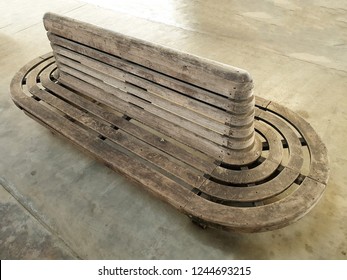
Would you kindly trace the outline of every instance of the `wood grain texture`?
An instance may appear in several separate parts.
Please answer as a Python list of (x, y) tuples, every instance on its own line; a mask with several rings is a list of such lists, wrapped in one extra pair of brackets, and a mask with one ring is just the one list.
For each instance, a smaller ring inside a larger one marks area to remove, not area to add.
[[(275, 103), (256, 98), (257, 109), (255, 126), (258, 142), (262, 147), (262, 152), (254, 163), (237, 166), (220, 161), (217, 155), (208, 155), (193, 147), (184, 144), (169, 136), (130, 118), (128, 114), (124, 114), (123, 107), (130, 105), (125, 101), (118, 109), (109, 99), (110, 95), (92, 94), (90, 90), (84, 92), (83, 87), (79, 90), (81, 80), (74, 78), (75, 88), (71, 88), (61, 81), (73, 76), (60, 72), (62, 80), (56, 81), (56, 61), (48, 54), (28, 64), (17, 73), (11, 84), (12, 98), (16, 105), (32, 118), (48, 128), (57, 135), (63, 136), (72, 143), (119, 173), (124, 175), (199, 223), (214, 227), (243, 232), (255, 232), (275, 229), (288, 225), (305, 215), (318, 201), (324, 191), (327, 178), (326, 151), (322, 142), (306, 122), (287, 109)], [(307, 175), (301, 174), (302, 166), (309, 159), (310, 168)], [(309, 149), (313, 156), (308, 159), (303, 157), (301, 149)], [(284, 161), (284, 150), (288, 150), (288, 158)], [(308, 129), (302, 133), (301, 128)]]
[[(254, 160), (254, 154), (251, 150), (255, 148), (254, 119), (254, 98), (252, 90), (253, 86), (251, 77), (246, 71), (219, 63), (204, 59), (156, 45), (71, 19), (48, 13), (44, 17), (44, 23), (52, 46), (59, 70), (84, 81), (90, 76), (99, 80), (98, 87), (103, 87), (102, 83), (117, 89), (118, 97), (122, 96), (128, 102), (132, 102), (149, 112), (182, 127), (182, 133), (187, 130), (234, 152), (239, 152), (244, 155), (243, 160)], [(224, 153), (221, 158), (225, 157), (227, 162), (240, 163), (242, 156), (231, 157)]]
[(44, 23), (54, 54), (44, 55), (24, 66), (14, 77), (11, 84), (11, 92), (14, 103), (30, 117), (49, 129), (55, 134), (63, 137), (110, 168), (132, 180), (199, 223), (214, 227), (243, 232), (256, 232), (281, 228), (297, 220), (311, 210), (323, 193), (328, 179), (327, 154), (326, 148), (311, 126), (307, 122), (285, 107), (253, 95), (253, 84), (249, 73), (244, 70), (180, 52), (61, 16), (49, 13), (44, 16)]
[(138, 39), (130, 37), (83, 22), (50, 13), (44, 15), (44, 25), (47, 31), (68, 39), (94, 48), (139, 64), (154, 70), (209, 90), (239, 100), (247, 99), (251, 94), (252, 80), (248, 72), (244, 70), (191, 55), (173, 50)]

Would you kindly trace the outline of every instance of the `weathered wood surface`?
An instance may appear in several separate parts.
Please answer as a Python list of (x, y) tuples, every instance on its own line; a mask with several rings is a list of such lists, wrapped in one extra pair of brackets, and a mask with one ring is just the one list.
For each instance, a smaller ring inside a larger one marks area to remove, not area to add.
[(219, 94), (238, 100), (245, 100), (251, 96), (252, 80), (248, 72), (244, 70), (227, 65), (173, 50), (138, 39), (130, 37), (108, 30), (69, 18), (50, 13), (44, 15), (44, 23), (46, 30), (56, 35), (79, 43), (107, 53), (133, 62), (153, 70)]
[[(158, 120), (169, 120), (181, 129), (183, 134), (187, 131), (222, 146), (217, 153), (228, 162), (235, 164), (249, 160), (253, 161), (255, 156), (253, 151), (254, 143), (254, 97), (252, 92), (253, 84), (250, 76), (246, 71), (236, 68), (172, 50), (137, 39), (129, 37), (67, 18), (52, 14), (45, 14), (44, 22), (60, 71), (87, 82), (90, 75), (93, 79), (88, 81), (95, 87), (112, 89), (114, 95), (126, 102), (130, 102), (159, 117)], [(232, 157), (227, 154), (223, 146), (235, 153), (241, 150), (243, 155)], [(195, 145), (199, 145), (198, 141), (192, 141)]]
[[(41, 82), (44, 87), (53, 92), (61, 99), (68, 100), (76, 106), (85, 110), (104, 121), (109, 123), (112, 127), (120, 129), (136, 138), (141, 138), (146, 143), (189, 165), (202, 172), (207, 173), (211, 172), (215, 165), (208, 164), (208, 162), (197, 155), (193, 158), (188, 154), (186, 150), (179, 147), (169, 142), (158, 136), (153, 134), (142, 128), (128, 121), (123, 117), (119, 116), (113, 112), (106, 110), (95, 103), (84, 98), (76, 94), (70, 90), (50, 80), (50, 73), (57, 67), (53, 64), (47, 68), (47, 70), (43, 71), (41, 77)], [(209, 161), (213, 161), (212, 157)]]
[(29, 116), (51, 130), (54, 134), (62, 136), (109, 167), (139, 184), (199, 223), (236, 231), (251, 232), (270, 230), (283, 227), (302, 217), (317, 203), (325, 188), (328, 179), (327, 154), (325, 146), (309, 124), (288, 109), (273, 102), (253, 96), (251, 77), (246, 71), (219, 63), (182, 53), (81, 22), (53, 14), (46, 14), (43, 20), (54, 52), (36, 59), (25, 66), (13, 77), (11, 91), (13, 102)]
[[(266, 148), (252, 164), (241, 166), (229, 165), (220, 161), (217, 156), (209, 155), (191, 146), (185, 144), (167, 135), (131, 118), (120, 108), (115, 107), (100, 96), (87, 94), (83, 90), (75, 91), (81, 85), (77, 83), (75, 89), (65, 85), (62, 81), (57, 81), (55, 60), (48, 56), (43, 56), (24, 67), (16, 74), (11, 85), (12, 99), (28, 115), (58, 135), (62, 135), (78, 147), (86, 151), (111, 168), (132, 180), (195, 220), (210, 226), (237, 231), (252, 232), (276, 229), (287, 225), (303, 216), (317, 203), (324, 190), (327, 177), (326, 167), (316, 172), (312, 167), (307, 175), (300, 172), (303, 162), (311, 159), (304, 158), (301, 149), (309, 149), (312, 154), (312, 164), (319, 169), (326, 160), (326, 150), (311, 128), (300, 136), (292, 128), (307, 127), (306, 122), (278, 104), (257, 98), (257, 119), (255, 123), (256, 132), (262, 140), (262, 146)], [(284, 150), (288, 150), (288, 159), (283, 162)], [(59, 78), (70, 76), (61, 72)], [(123, 105), (131, 106), (126, 100)], [(317, 149), (320, 155), (314, 154)], [(285, 117), (280, 116), (285, 111)], [(73, 82), (79, 81), (74, 77)], [(268, 162), (272, 166), (269, 170)]]

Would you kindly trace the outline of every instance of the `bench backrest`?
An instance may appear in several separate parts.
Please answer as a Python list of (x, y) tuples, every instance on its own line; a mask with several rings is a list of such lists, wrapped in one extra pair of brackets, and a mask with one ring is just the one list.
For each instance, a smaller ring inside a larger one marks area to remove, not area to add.
[(59, 81), (87, 95), (96, 100), (100, 100), (121, 113), (143, 124), (190, 146), (199, 147), (204, 153), (217, 156), (223, 160), (229, 150), (242, 151), (249, 149), (254, 144), (254, 97), (252, 91), (253, 86), (251, 77), (247, 71), (177, 51), (101, 28), (93, 25), (47, 12), (44, 17), (44, 22), (59, 70)]

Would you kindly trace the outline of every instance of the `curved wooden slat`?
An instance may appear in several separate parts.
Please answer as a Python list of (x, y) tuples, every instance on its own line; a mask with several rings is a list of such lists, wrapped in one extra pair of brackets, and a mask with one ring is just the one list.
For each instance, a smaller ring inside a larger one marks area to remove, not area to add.
[(257, 182), (265, 179), (273, 173), (279, 166), (282, 160), (282, 144), (278, 136), (270, 129), (263, 125), (259, 125), (259, 122), (256, 122), (255, 126), (258, 131), (266, 138), (269, 144), (269, 157), (263, 162), (259, 165), (254, 168), (245, 170), (232, 170), (222, 167), (218, 167), (212, 172), (211, 176), (215, 178), (228, 184), (228, 183), (236, 185), (241, 184), (248, 184)]
[(313, 208), (319, 200), (325, 189), (325, 185), (317, 181), (310, 178), (306, 177), (300, 187), (289, 196), (270, 204), (257, 207), (236, 207), (218, 204), (207, 200), (201, 197), (196, 195), (191, 198), (184, 208), (184, 211), (190, 215), (195, 219), (202, 222), (207, 225), (212, 227), (221, 228), (242, 232), (258, 232), (272, 230), (287, 226), (301, 218)]
[(264, 200), (272, 198), (280, 194), (290, 187), (297, 178), (300, 173), (288, 168), (284, 168), (278, 175), (268, 181), (252, 186), (245, 187), (229, 186), (219, 184), (209, 180), (206, 180), (200, 188), (198, 189), (215, 199), (218, 199), (222, 201), (229, 202), (251, 203), (264, 201)]
[(279, 104), (273, 102), (268, 106), (268, 110), (272, 111), (282, 116), (296, 128), (305, 140), (308, 146), (310, 153), (311, 162), (310, 169), (308, 176), (314, 180), (316, 180), (326, 185), (328, 180), (329, 174), (329, 169), (327, 151), (326, 147), (320, 138), (309, 123), (306, 122), (303, 118), (296, 114), (295, 114), (287, 108)]

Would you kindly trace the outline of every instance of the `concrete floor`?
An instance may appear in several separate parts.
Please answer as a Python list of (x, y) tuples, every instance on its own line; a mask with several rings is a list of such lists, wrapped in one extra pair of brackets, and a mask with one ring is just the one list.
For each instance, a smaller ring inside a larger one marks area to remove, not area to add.
[[(345, 170), (347, 166), (346, 140), (347, 136), (347, 5), (345, 0), (317, 0), (312, 4), (296, 0), (254, 1), (142, 1), (138, 0), (114, 1), (113, 11), (94, 7), (90, 4), (74, 0), (38, 1), (13, 0), (0, 2), (0, 138), (0, 259), (268, 259), (347, 259), (347, 174)], [(51, 50), (41, 20), (47, 10), (106, 26), (117, 31), (246, 69), (254, 76), (256, 94), (287, 106), (308, 120), (325, 142), (329, 151), (331, 174), (326, 193), (319, 204), (306, 216), (296, 223), (283, 229), (259, 234), (246, 234), (230, 233), (211, 229), (203, 230), (191, 223), (189, 219), (76, 149), (67, 142), (52, 135), (49, 131), (20, 112), (10, 100), (9, 84), (16, 71), (28, 61)], [(105, 6), (107, 1), (97, 1)]]

